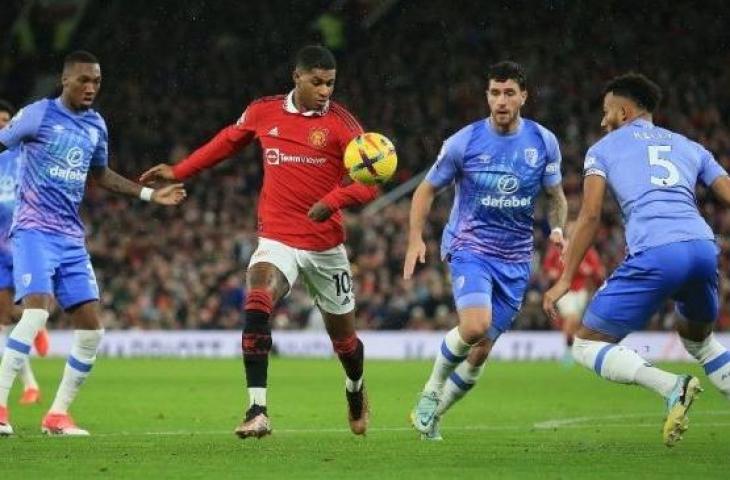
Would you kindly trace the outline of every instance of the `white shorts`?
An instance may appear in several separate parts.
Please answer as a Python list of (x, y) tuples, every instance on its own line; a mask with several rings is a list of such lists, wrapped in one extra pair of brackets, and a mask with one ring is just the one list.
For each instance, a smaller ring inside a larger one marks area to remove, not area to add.
[(558, 310), (561, 315), (581, 317), (588, 303), (589, 295), (587, 290), (583, 289), (584, 290), (575, 291), (571, 290), (566, 293), (556, 304)]
[(313, 302), (324, 312), (335, 314), (345, 314), (351, 312), (355, 306), (355, 302), (350, 265), (347, 256), (345, 247), (341, 244), (331, 249), (323, 251), (313, 251), (297, 249), (271, 239), (259, 237), (259, 243), (249, 262), (249, 268), (258, 263), (271, 263), (285, 275), (291, 289), (300, 273)]

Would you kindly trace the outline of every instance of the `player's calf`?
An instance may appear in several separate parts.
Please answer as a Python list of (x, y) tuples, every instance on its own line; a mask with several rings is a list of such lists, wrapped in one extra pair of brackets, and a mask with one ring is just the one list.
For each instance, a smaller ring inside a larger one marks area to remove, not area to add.
[(687, 339), (680, 336), (686, 349), (703, 367), (710, 381), (730, 400), (730, 354), (724, 346), (717, 341), (714, 335), (711, 333), (702, 341), (698, 342)]
[(346, 397), (348, 408), (348, 420), (353, 433), (359, 435), (365, 434), (369, 420), (368, 399), (363, 383), (364, 357), (364, 344), (353, 334), (342, 339), (332, 339), (333, 347), (346, 373)]

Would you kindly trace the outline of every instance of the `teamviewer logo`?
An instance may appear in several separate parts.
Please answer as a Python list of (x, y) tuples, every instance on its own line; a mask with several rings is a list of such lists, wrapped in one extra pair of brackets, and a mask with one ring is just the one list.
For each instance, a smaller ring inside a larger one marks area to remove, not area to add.
[(264, 158), (266, 159), (267, 164), (272, 165), (280, 165), (280, 153), (279, 149), (275, 148), (265, 148)]

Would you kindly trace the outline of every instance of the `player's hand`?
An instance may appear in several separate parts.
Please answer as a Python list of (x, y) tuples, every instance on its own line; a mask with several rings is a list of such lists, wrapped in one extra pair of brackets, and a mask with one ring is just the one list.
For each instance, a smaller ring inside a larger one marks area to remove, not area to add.
[(150, 199), (154, 202), (163, 205), (176, 205), (182, 202), (186, 197), (186, 192), (182, 183), (172, 184), (155, 190)]
[(410, 280), (412, 278), (415, 267), (417, 261), (422, 264), (425, 263), (426, 246), (421, 237), (409, 240), (407, 251), (404, 264), (403, 278), (406, 280)]
[(558, 247), (560, 250), (559, 262), (563, 268), (565, 264), (566, 255), (568, 247), (568, 241), (563, 235), (562, 231), (558, 230), (555, 230), (550, 233), (549, 241)]
[(543, 310), (550, 320), (555, 321), (558, 317), (558, 313), (555, 306), (556, 302), (566, 294), (570, 287), (570, 282), (567, 281), (561, 278), (544, 294), (543, 301)]
[(144, 172), (139, 179), (140, 182), (145, 185), (149, 185), (159, 181), (165, 181), (176, 180), (171, 166), (166, 164), (159, 164)]
[(312, 220), (316, 222), (322, 222), (327, 220), (334, 212), (323, 202), (319, 201), (312, 206), (308, 212), (308, 217)]
[(565, 254), (568, 246), (568, 241), (563, 235), (562, 231), (555, 229), (550, 233), (549, 241), (557, 246), (561, 251), (561, 256)]

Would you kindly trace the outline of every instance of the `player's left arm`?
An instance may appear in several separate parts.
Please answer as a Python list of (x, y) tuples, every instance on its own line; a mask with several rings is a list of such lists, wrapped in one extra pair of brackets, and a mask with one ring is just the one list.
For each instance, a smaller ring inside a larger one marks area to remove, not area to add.
[[(321, 222), (325, 221), (338, 210), (345, 208), (353, 207), (363, 205), (373, 200), (378, 196), (380, 191), (377, 186), (370, 186), (352, 182), (346, 185), (341, 184), (336, 187), (311, 207), (308, 213), (308, 217), (315, 222)], [(356, 119), (352, 116), (348, 112), (346, 116), (350, 122), (346, 125), (343, 125), (338, 138), (343, 152), (350, 141), (358, 135), (364, 132), (363, 128)]]
[(542, 185), (545, 192), (548, 197), (548, 220), (551, 230), (550, 241), (564, 251), (567, 246), (567, 242), (564, 236), (564, 230), (567, 218), (567, 201), (562, 186), (562, 177), (561, 170), (562, 156), (557, 138), (552, 132), (540, 126), (540, 132), (545, 143), (547, 161), (542, 178)]
[(551, 231), (550, 240), (562, 249), (566, 247), (567, 243), (564, 237), (564, 230), (567, 219), (568, 205), (562, 186), (562, 182), (558, 184), (545, 188), (545, 192), (548, 198), (548, 210), (547, 215), (549, 224)]
[(158, 189), (154, 189), (140, 185), (120, 175), (105, 165), (99, 166), (92, 166), (90, 170), (92, 177), (99, 186), (110, 191), (133, 197), (137, 197), (147, 201), (151, 201), (159, 204), (168, 205), (175, 205), (181, 203), (186, 196), (186, 193), (183, 184), (172, 184)]
[(371, 201), (377, 197), (379, 193), (378, 187), (365, 185), (357, 183), (352, 183), (345, 186), (339, 186), (331, 191), (311, 207), (308, 213), (309, 218), (315, 221), (320, 222), (327, 220), (335, 211), (345, 208), (362, 205)]
[(601, 213), (606, 187), (606, 178), (600, 175), (586, 175), (584, 182), (583, 195), (581, 208), (570, 243), (565, 254), (565, 267), (563, 273), (554, 286), (545, 293), (543, 301), (543, 308), (551, 319), (557, 318), (557, 312), (554, 305), (569, 289), (573, 279), (582, 261), (593, 242), (600, 224)]

